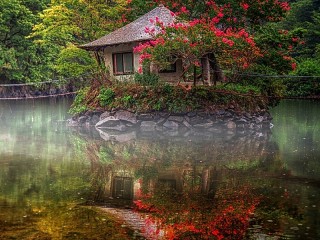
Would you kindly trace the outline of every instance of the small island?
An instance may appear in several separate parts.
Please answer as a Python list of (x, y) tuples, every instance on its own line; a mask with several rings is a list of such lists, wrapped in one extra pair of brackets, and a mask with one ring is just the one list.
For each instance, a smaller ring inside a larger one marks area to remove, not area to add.
[[(206, 30), (205, 26), (210, 23), (198, 21), (187, 23), (164, 6), (160, 5), (132, 22), (92, 42), (80, 46), (80, 48), (93, 52), (101, 66), (99, 78), (94, 79), (90, 87), (85, 88), (79, 91), (71, 109), (71, 113), (75, 114), (73, 121), (69, 121), (69, 125), (76, 126), (89, 126), (94, 125), (99, 128), (123, 131), (138, 127), (146, 131), (168, 129), (195, 128), (214, 129), (218, 126), (223, 126), (227, 129), (246, 128), (254, 129), (269, 128), (271, 117), (267, 109), (278, 101), (279, 94), (268, 85), (268, 89), (246, 81), (239, 71), (231, 73), (221, 70), (235, 68), (245, 71), (261, 54), (252, 37), (245, 29), (226, 30), (216, 28), (211, 31)], [(240, 57), (240, 53), (247, 57)]]

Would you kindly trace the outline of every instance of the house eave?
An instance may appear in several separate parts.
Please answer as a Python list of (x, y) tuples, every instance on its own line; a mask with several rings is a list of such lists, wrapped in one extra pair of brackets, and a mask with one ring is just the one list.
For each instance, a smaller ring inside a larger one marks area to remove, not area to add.
[(86, 44), (78, 46), (80, 48), (89, 51), (103, 51), (105, 48), (110, 47), (117, 47), (124, 44), (128, 45), (131, 44), (136, 44), (146, 42), (150, 40), (152, 40), (152, 38), (148, 38), (144, 39), (140, 39), (135, 41), (125, 42), (120, 42), (112, 44), (94, 45), (91, 46)]

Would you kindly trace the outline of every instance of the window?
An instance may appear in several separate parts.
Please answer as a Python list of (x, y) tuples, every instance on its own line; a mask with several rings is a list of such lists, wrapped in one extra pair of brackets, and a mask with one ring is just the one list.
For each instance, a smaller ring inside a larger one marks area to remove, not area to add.
[(113, 62), (114, 74), (119, 75), (124, 74), (128, 74), (133, 73), (133, 53), (131, 52), (126, 52), (124, 53), (117, 53), (113, 54)]

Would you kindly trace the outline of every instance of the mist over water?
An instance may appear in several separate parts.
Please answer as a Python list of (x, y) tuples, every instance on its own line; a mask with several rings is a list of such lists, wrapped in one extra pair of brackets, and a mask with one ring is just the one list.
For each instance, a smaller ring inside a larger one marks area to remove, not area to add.
[[(4, 101), (0, 103), (0, 239), (8, 239), (13, 236), (22, 239), (31, 239), (36, 236), (40, 239), (65, 239), (72, 232), (80, 239), (85, 239), (101, 231), (102, 225), (85, 232), (71, 225), (94, 222), (94, 216), (76, 208), (85, 204), (124, 208), (134, 208), (142, 212), (149, 211), (150, 221), (159, 222), (158, 229), (150, 233), (155, 238), (165, 238), (165, 234), (172, 230), (178, 232), (181, 239), (189, 233), (204, 237), (223, 236), (227, 239), (252, 239), (272, 237), (279, 239), (320, 239), (319, 207), (320, 203), (320, 125), (317, 121), (320, 117), (320, 108), (318, 102), (296, 100), (283, 102), (271, 111), (273, 118), (273, 129), (258, 133), (248, 130), (221, 132), (193, 132), (189, 134), (172, 132), (146, 132), (138, 130), (129, 132), (98, 131), (94, 129), (72, 129), (65, 126), (65, 120), (70, 117), (67, 112), (71, 102), (67, 97), (62, 99), (29, 101)], [(72, 220), (65, 214), (74, 209), (68, 216), (73, 215)]]

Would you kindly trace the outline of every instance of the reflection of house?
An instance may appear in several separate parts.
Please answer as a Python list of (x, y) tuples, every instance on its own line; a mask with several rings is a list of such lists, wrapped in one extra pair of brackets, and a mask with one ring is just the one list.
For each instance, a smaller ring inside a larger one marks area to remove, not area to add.
[[(152, 39), (151, 35), (145, 31), (147, 28), (151, 29), (155, 28), (154, 21), (157, 19), (167, 25), (174, 22), (175, 18), (170, 10), (161, 5), (160, 6), (147, 13), (136, 20), (92, 42), (81, 46), (84, 49), (96, 52), (96, 56), (103, 56), (102, 59), (109, 70), (111, 76), (119, 80), (132, 78), (134, 72), (137, 72), (141, 65), (139, 62), (140, 54), (133, 52), (133, 48), (139, 45), (139, 43), (145, 42)], [(160, 71), (157, 67), (151, 64), (150, 69), (151, 72), (159, 74), (161, 79), (167, 81), (173, 81), (182, 75), (182, 65), (181, 61), (176, 61), (175, 64), (168, 69)]]
[[(175, 196), (184, 192), (192, 192), (201, 194), (210, 197), (214, 197), (216, 191), (218, 179), (218, 172), (215, 168), (207, 167), (201, 167), (196, 170), (192, 167), (188, 166), (180, 167), (173, 167), (159, 171), (157, 170), (151, 173), (149, 168), (139, 167), (133, 169), (129, 169), (125, 166), (114, 166), (108, 165), (108, 170), (103, 173), (95, 183), (100, 183), (96, 190), (97, 192), (94, 202), (103, 202), (108, 205), (115, 206), (130, 206), (133, 200), (140, 199), (142, 193), (157, 194), (171, 196)], [(137, 172), (139, 172), (139, 177), (137, 177)], [(143, 188), (146, 192), (142, 192)]]
[(112, 196), (113, 198), (122, 199), (133, 199), (133, 178), (131, 177), (120, 177), (116, 176), (117, 177), (114, 177), (111, 186), (112, 184)]

